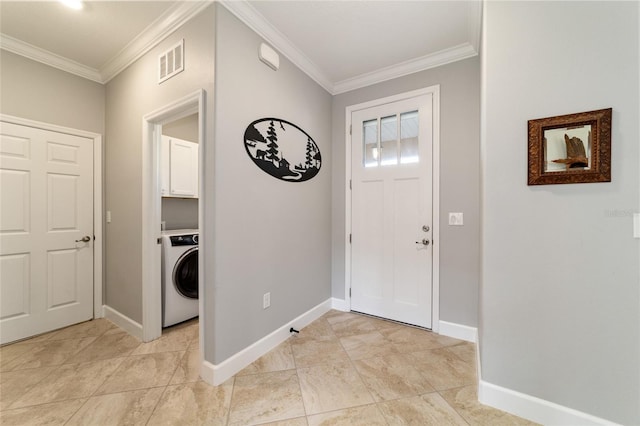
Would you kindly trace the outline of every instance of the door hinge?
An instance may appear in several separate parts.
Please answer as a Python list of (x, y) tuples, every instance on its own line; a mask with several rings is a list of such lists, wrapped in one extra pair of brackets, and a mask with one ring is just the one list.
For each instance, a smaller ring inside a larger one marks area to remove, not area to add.
[(349, 189), (352, 190), (352, 181), (350, 178), (349, 183)]
[(352, 290), (350, 287), (349, 292), (349, 296), (350, 298), (352, 294)]
[(349, 242), (351, 245), (352, 241), (352, 235), (350, 232), (349, 237)]
[(161, 244), (162, 243), (161, 238), (157, 238), (157, 244)]
[(352, 135), (352, 125), (350, 125), (350, 129), (349, 134)]

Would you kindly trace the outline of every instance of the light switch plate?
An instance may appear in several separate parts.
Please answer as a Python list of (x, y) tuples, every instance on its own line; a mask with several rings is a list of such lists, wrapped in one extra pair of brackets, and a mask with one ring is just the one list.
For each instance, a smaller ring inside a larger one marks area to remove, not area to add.
[(463, 213), (459, 212), (455, 212), (455, 213), (450, 212), (449, 215), (449, 225), (452, 226), (462, 226), (463, 224)]
[(263, 294), (263, 309), (266, 309), (270, 307), (270, 292)]

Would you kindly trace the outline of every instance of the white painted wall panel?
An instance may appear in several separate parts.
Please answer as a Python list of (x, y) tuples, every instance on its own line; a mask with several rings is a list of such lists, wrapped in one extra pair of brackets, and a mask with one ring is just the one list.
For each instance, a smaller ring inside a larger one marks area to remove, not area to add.
[[(622, 424), (640, 424), (640, 292), (639, 245), (632, 237), (632, 214), (612, 214), (638, 209), (639, 153), (639, 15), (637, 2), (486, 2), (483, 81), (484, 92), (483, 185), (483, 251), (480, 338), (483, 381)], [(613, 108), (612, 157), (612, 181), (608, 183), (527, 186), (527, 120), (609, 107)]]

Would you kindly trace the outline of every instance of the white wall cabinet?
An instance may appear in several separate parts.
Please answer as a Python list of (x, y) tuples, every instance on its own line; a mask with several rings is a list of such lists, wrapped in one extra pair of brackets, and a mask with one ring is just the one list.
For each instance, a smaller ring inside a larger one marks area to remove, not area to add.
[(161, 147), (161, 196), (166, 197), (189, 198), (198, 198), (198, 144), (191, 142), (163, 135)]

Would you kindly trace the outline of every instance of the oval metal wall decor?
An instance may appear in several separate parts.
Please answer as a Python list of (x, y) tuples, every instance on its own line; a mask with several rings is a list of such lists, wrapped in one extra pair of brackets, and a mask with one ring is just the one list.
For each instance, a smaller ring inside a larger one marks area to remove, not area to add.
[(301, 182), (309, 180), (317, 175), (321, 167), (321, 154), (318, 146), (312, 138), (306, 132), (296, 125), (285, 120), (277, 118), (262, 118), (251, 123), (246, 129), (244, 135), (244, 142), (247, 153), (258, 167), (270, 175), (282, 180), (292, 182)]

